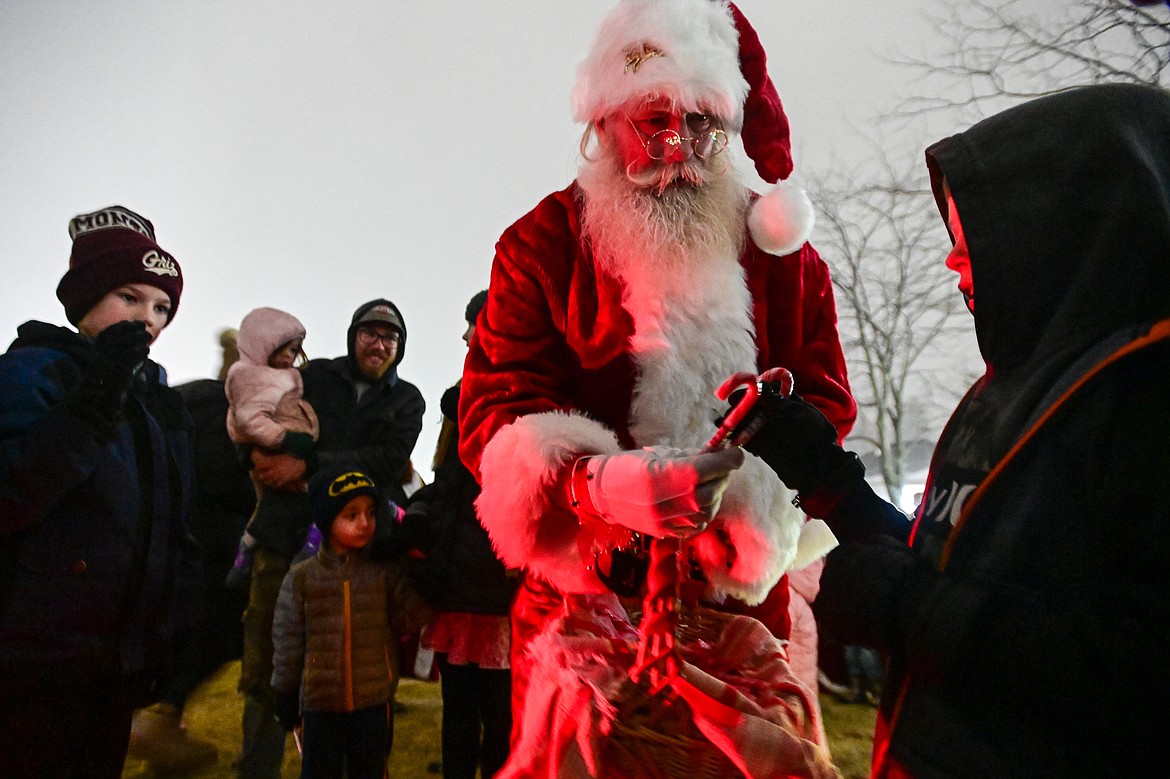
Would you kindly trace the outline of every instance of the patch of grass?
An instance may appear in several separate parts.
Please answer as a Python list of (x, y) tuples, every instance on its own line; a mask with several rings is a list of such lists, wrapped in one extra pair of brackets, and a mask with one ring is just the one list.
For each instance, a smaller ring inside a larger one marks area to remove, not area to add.
[[(239, 675), (239, 662), (224, 666), (192, 695), (185, 714), (188, 732), (193, 737), (215, 743), (220, 754), (215, 765), (181, 775), (182, 779), (235, 779), (232, 764), (240, 744), (241, 732), (242, 697), (235, 691)], [(389, 764), (389, 775), (401, 779), (428, 779), (437, 776), (427, 772), (427, 765), (440, 760), (441, 699), (438, 682), (403, 679), (397, 699), (407, 708), (396, 715), (394, 745)], [(865, 779), (869, 774), (869, 757), (876, 712), (871, 706), (841, 703), (823, 694), (821, 700), (827, 737), (834, 761), (845, 779)], [(162, 779), (143, 760), (128, 759), (121, 779)], [(296, 779), (300, 772), (300, 762), (293, 740), (288, 738), (281, 779)]]
[(873, 706), (841, 702), (832, 696), (822, 693), (820, 699), (826, 735), (833, 761), (841, 772), (844, 779), (867, 779), (870, 775), (870, 761), (877, 710)]

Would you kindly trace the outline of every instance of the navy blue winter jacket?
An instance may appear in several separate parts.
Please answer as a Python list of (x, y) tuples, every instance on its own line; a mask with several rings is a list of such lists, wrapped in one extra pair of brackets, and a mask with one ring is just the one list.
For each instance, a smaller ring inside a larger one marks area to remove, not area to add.
[(94, 352), (92, 341), (71, 330), (35, 321), (20, 326), (17, 339), (0, 359), (0, 565), (0, 673), (119, 674), (160, 671), (177, 631), (191, 623), (190, 609), (199, 583), (197, 549), (186, 527), (192, 484), (192, 433), (190, 420), (177, 393), (165, 385), (160, 367), (147, 360), (124, 407), (124, 418), (112, 439), (106, 439), (66, 408), (63, 399), (78, 383)]

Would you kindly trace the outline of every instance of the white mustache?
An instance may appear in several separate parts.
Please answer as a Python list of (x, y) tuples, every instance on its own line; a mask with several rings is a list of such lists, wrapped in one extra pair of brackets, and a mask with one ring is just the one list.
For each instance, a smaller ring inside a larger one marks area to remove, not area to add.
[(656, 195), (660, 195), (677, 180), (695, 187), (701, 186), (706, 180), (707, 175), (705, 163), (697, 158), (693, 158), (684, 162), (668, 163), (659, 165), (648, 169), (640, 173), (632, 173), (628, 166), (625, 173), (629, 181), (640, 189), (651, 189)]

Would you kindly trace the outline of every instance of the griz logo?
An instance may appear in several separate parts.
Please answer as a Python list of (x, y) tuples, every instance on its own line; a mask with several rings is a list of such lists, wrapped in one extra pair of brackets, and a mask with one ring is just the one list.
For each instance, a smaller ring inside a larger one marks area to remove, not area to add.
[(147, 271), (161, 276), (165, 275), (175, 277), (179, 276), (179, 270), (174, 260), (170, 256), (155, 250), (150, 250), (143, 256), (142, 260), (143, 268)]

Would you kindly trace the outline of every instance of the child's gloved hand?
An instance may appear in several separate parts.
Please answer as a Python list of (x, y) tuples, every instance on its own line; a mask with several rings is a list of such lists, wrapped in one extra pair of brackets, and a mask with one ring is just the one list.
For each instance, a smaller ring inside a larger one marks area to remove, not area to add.
[(138, 321), (122, 321), (111, 325), (97, 335), (94, 341), (95, 352), (90, 363), (84, 370), (81, 382), (65, 401), (73, 413), (88, 422), (103, 435), (112, 436), (122, 419), (122, 409), (138, 368), (147, 358), (151, 338), (143, 323)]
[(737, 446), (711, 453), (671, 454), (645, 449), (616, 454), (582, 457), (573, 464), (570, 480), (570, 502), (580, 515), (595, 516), (610, 524), (617, 524), (654, 537), (688, 537), (702, 531), (717, 513), (730, 474), (742, 465), (745, 456)]
[(284, 435), (281, 441), (281, 449), (286, 452), (300, 459), (307, 461), (313, 453), (315, 446), (315, 442), (310, 433), (294, 431), (287, 431)]
[[(838, 433), (835, 427), (817, 408), (794, 393), (787, 397), (766, 391), (760, 397), (752, 414), (763, 416), (754, 423), (759, 429), (744, 445), (745, 450), (760, 457), (773, 469), (786, 486), (801, 493), (811, 492), (830, 486), (842, 471), (850, 471), (849, 476), (854, 476), (853, 470), (854, 456), (838, 446)], [(732, 395), (731, 406), (735, 405), (739, 397)]]
[(300, 722), (301, 718), (300, 711), (299, 692), (290, 693), (275, 691), (276, 700), (275, 711), (277, 721), (286, 732), (291, 732)]
[(99, 333), (94, 340), (96, 353), (94, 359), (86, 373), (86, 377), (108, 387), (113, 391), (123, 394), (129, 389), (135, 372), (148, 356), (151, 337), (143, 322), (126, 320), (114, 323)]

